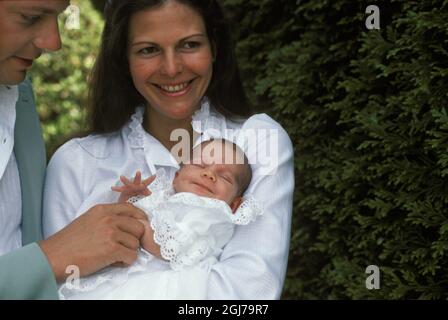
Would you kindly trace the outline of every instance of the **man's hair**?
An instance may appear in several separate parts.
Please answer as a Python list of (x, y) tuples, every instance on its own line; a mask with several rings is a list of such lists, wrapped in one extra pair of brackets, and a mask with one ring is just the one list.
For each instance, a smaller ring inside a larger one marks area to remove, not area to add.
[(188, 6), (195, 10), (202, 17), (215, 59), (213, 65), (213, 72), (210, 84), (205, 94), (212, 106), (225, 116), (235, 120), (247, 118), (252, 114), (240, 77), (229, 26), (218, 0), (148, 0), (110, 1), (105, 11), (105, 17), (106, 21), (99, 54), (92, 72), (88, 103), (89, 109), (88, 119), (89, 123), (89, 133), (109, 133), (119, 130), (130, 118), (135, 111), (136, 107), (146, 102), (134, 86), (130, 72), (127, 55), (128, 37), (129, 26), (131, 18), (135, 13), (152, 8), (160, 7), (170, 1), (174, 1)]

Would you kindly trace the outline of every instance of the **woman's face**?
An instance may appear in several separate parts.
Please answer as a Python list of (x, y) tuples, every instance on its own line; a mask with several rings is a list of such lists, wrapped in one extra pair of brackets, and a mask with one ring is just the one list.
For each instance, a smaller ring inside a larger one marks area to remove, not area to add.
[(164, 5), (139, 12), (131, 17), (129, 32), (128, 57), (132, 79), (136, 88), (148, 103), (149, 107), (161, 117), (167, 119), (180, 120), (189, 119), (198, 108), (211, 80), (212, 74), (213, 55), (210, 42), (207, 36), (205, 25), (200, 15), (190, 7), (174, 1), (169, 1)]

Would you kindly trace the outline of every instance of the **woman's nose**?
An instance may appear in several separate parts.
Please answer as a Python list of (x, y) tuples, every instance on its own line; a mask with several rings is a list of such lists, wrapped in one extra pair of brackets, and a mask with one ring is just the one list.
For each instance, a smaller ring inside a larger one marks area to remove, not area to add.
[(209, 179), (213, 182), (216, 182), (216, 176), (210, 171), (205, 171), (201, 173), (201, 177)]
[(183, 68), (181, 58), (180, 58), (178, 53), (173, 51), (167, 51), (164, 55), (162, 64), (161, 69), (161, 73), (166, 76), (173, 78), (182, 72)]

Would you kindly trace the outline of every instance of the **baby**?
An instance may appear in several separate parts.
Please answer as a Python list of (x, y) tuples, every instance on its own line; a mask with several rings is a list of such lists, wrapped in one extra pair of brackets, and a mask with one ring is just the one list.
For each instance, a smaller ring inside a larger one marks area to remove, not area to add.
[(243, 194), (250, 184), (252, 173), (244, 152), (236, 145), (226, 140), (217, 139), (204, 142), (194, 149), (191, 163), (184, 163), (176, 173), (171, 185), (162, 170), (157, 171), (156, 177), (141, 181), (141, 176), (138, 172), (133, 182), (121, 176), (124, 186), (111, 188), (121, 193), (119, 201), (128, 201), (143, 210), (149, 218), (144, 235), (141, 240), (142, 249), (136, 263), (127, 268), (112, 268), (84, 279), (81, 287), (75, 289), (63, 284), (60, 290), (60, 298), (77, 299), (206, 299), (206, 280), (212, 265), (217, 262), (223, 248), (231, 238), (236, 225), (244, 225), (256, 219), (262, 212), (260, 205), (251, 197), (243, 198)]
[[(191, 162), (182, 165), (180, 170), (176, 172), (173, 182), (173, 188), (175, 193), (187, 192), (200, 196), (221, 200), (228, 204), (234, 214), (244, 199), (242, 195), (249, 185), (252, 178), (252, 172), (247, 158), (242, 150), (235, 144), (226, 140), (219, 139), (204, 142), (193, 150), (193, 157)], [(112, 187), (113, 190), (121, 193), (119, 202), (130, 202), (139, 207), (149, 215), (151, 215), (144, 201), (137, 202), (144, 196), (148, 196), (152, 193), (146, 188), (154, 179), (154, 177), (141, 181), (141, 175), (138, 171), (133, 182), (122, 176), (123, 187)], [(144, 235), (141, 240), (142, 247), (153, 254), (160, 255), (158, 246), (154, 246), (152, 239), (153, 235), (153, 230), (148, 222), (141, 220), (146, 227)], [(165, 179), (163, 172), (159, 172), (160, 179)]]

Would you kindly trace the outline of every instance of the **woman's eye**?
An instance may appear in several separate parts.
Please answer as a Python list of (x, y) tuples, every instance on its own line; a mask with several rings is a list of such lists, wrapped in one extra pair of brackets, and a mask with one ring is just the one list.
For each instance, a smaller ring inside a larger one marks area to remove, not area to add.
[(183, 48), (188, 49), (194, 49), (199, 47), (200, 45), (200, 43), (195, 41), (188, 41), (183, 44)]
[(145, 48), (144, 48), (138, 51), (138, 53), (140, 53), (144, 55), (150, 55), (154, 54), (158, 52), (158, 49), (155, 47), (147, 47)]
[(41, 16), (37, 15), (27, 15), (21, 14), (22, 19), (28, 24), (31, 25), (37, 22), (41, 19)]

